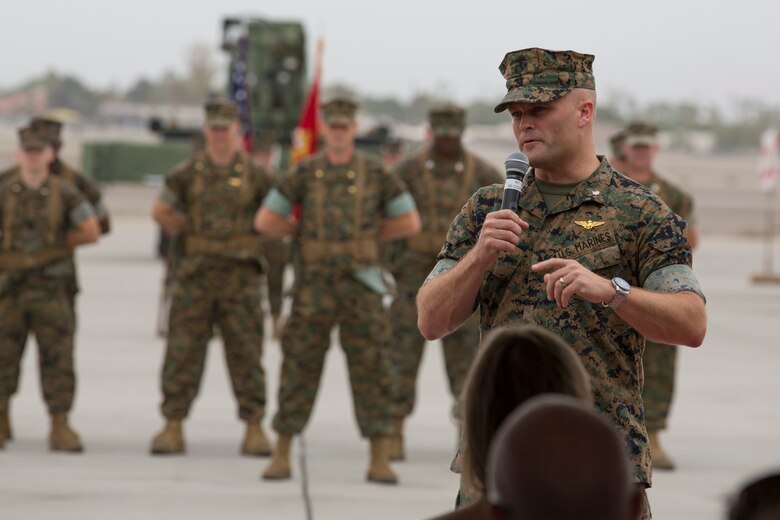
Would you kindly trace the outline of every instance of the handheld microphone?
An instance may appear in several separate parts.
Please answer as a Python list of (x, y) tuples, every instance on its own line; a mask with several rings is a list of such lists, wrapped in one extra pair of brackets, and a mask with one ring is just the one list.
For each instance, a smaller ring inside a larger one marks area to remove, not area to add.
[(524, 178), (530, 167), (528, 157), (520, 151), (509, 154), (505, 160), (506, 179), (504, 189), (501, 209), (509, 209), (513, 211), (517, 211), (519, 198), (523, 187)]

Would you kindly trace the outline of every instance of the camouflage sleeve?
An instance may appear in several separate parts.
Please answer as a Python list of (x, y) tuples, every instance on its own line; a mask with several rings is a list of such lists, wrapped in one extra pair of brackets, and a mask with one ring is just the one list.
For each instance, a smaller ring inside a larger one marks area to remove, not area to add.
[(388, 218), (395, 218), (416, 210), (416, 204), (412, 196), (409, 192), (404, 192), (388, 202), (385, 206), (385, 213)]
[[(396, 171), (388, 172), (382, 169), (383, 181), (383, 186), (382, 199), (384, 202), (386, 208), (394, 200), (403, 195), (407, 195), (410, 200), (411, 198), (406, 185), (397, 174)], [(409, 211), (414, 208), (413, 206)]]
[(494, 187), (483, 187), (478, 190), (466, 203), (451, 225), (443, 246), (437, 258), (437, 263), (427, 277), (426, 282), (450, 270), (473, 248), (476, 243), (486, 216), (490, 212), (500, 208), (501, 200), (501, 192)]
[(293, 205), (302, 203), (303, 199), (303, 185), (306, 172), (306, 168), (303, 163), (298, 165), (287, 174), (278, 176), (273, 191), (277, 192), (287, 200), (289, 204)]
[(437, 258), (439, 260), (449, 259), (457, 262), (471, 250), (476, 243), (486, 216), (490, 212), (501, 208), (501, 187), (490, 186), (481, 188), (468, 200), (450, 226), (444, 245)]
[(643, 287), (648, 290), (662, 293), (693, 292), (700, 296), (705, 302), (706, 300), (700, 284), (692, 268), (688, 266), (680, 265), (672, 265), (660, 269), (650, 274), (646, 280)]
[(75, 176), (77, 187), (83, 194), (87, 200), (93, 207), (97, 207), (101, 202), (102, 195), (96, 183), (86, 176), (80, 173), (76, 173)]
[(409, 176), (414, 173), (416, 173), (414, 166), (416, 161), (410, 158), (406, 158), (397, 163), (397, 164), (389, 171), (399, 179), (405, 184), (409, 185)]
[(82, 193), (69, 185), (63, 185), (62, 192), (63, 203), (65, 212), (67, 214), (69, 227), (78, 227), (88, 218), (95, 215), (95, 211), (92, 205), (86, 199)]
[(293, 207), (292, 203), (274, 186), (269, 192), (262, 202), (262, 206), (266, 207), (272, 211), (284, 217), (288, 216), (292, 213)]
[(648, 201), (648, 205), (641, 214), (645, 222), (640, 222), (640, 236), (637, 254), (638, 261), (639, 282), (643, 287), (651, 274), (664, 268), (677, 265), (692, 267), (692, 253), (685, 234), (686, 224), (684, 220), (663, 203), (659, 204), (654, 201)]
[(159, 199), (168, 206), (181, 212), (185, 212), (186, 193), (185, 168), (178, 168), (166, 175), (164, 185), (159, 195)]
[(260, 166), (254, 166), (255, 180), (255, 187), (254, 198), (257, 208), (261, 205), (264, 199), (273, 187), (275, 182), (275, 177), (272, 172)]

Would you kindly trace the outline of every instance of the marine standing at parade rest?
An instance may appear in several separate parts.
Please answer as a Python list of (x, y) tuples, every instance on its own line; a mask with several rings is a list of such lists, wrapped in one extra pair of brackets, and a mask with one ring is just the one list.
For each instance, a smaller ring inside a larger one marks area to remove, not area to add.
[(162, 372), (162, 413), (167, 421), (164, 430), (153, 439), (151, 449), (152, 454), (177, 454), (186, 451), (182, 425), (198, 392), (203, 372), (207, 348), (216, 324), (222, 337), (234, 393), (237, 399), (239, 418), (246, 423), (246, 432), (241, 448), (243, 455), (270, 456), (271, 449), (261, 424), (265, 411), (265, 380), (261, 360), (263, 336), (263, 314), (261, 306), (261, 237), (254, 232), (252, 223), (254, 215), (271, 186), (271, 180), (265, 171), (253, 165), (250, 157), (242, 152), (237, 106), (230, 101), (218, 99), (206, 103), (205, 150), (166, 176), (165, 185), (153, 208), (154, 219), (172, 236), (181, 236), (184, 251), (175, 268), (166, 352)]
[[(595, 405), (622, 430), (636, 479), (642, 489), (651, 485), (651, 465), (641, 397), (644, 338), (695, 347), (702, 344), (706, 330), (706, 311), (700, 285), (691, 267), (691, 250), (685, 236), (685, 222), (644, 186), (613, 171), (605, 158), (596, 156), (593, 136), (596, 102), (593, 55), (532, 48), (508, 53), (500, 66), (509, 91), (495, 111), (508, 110), (519, 149), (528, 156), (532, 168), (526, 176), (517, 211), (501, 209), (502, 187), (493, 185), (476, 192), (453, 222), (435, 267), (418, 294), (419, 327), (429, 341), (446, 335), (466, 321), (479, 304), (481, 331), (512, 324), (537, 324), (561, 336), (576, 350), (592, 379)], [(642, 518), (650, 518), (646, 494)]]
[[(322, 106), (325, 150), (299, 163), (289, 174), (282, 177), (266, 199), (256, 218), (256, 227), (261, 233), (295, 237), (299, 263), (291, 315), (283, 330), (281, 339), (283, 355), (279, 394), (279, 408), (272, 424), (279, 435), (273, 460), (263, 474), (264, 479), (290, 479), (290, 449), (293, 436), (302, 432), (310, 416), (319, 386), (325, 356), (329, 347), (331, 329), (338, 324), (342, 348), (346, 353), (357, 422), (362, 436), (370, 438), (371, 458), (367, 477), (369, 481), (394, 483), (398, 480), (388, 463), (388, 437), (392, 431), (390, 408), (390, 372), (385, 351), (389, 337), (388, 314), (381, 301), (388, 290), (380, 273), (379, 240), (395, 240), (420, 232), (420, 223), (413, 199), (397, 176), (385, 172), (381, 163), (354, 149), (356, 104), (348, 99), (336, 98)], [(294, 205), (300, 207), (300, 221), (290, 220)]]
[[(61, 136), (62, 122), (46, 117), (34, 117), (28, 127), (37, 135), (48, 143), (52, 150), (53, 158), (49, 166), (50, 174), (70, 183), (82, 194), (95, 210), (100, 226), (102, 235), (110, 231), (110, 220), (106, 209), (102, 201), (102, 195), (96, 183), (83, 174), (62, 161), (59, 157), (59, 152), (63, 144)], [(70, 283), (70, 300), (75, 312), (75, 299), (79, 289), (75, 258), (72, 263), (73, 267)], [(9, 407), (6, 411), (7, 416), (0, 418), (0, 425), (5, 425), (5, 435), (8, 440), (13, 438), (10, 416), (10, 402)], [(24, 351), (20, 350), (20, 357), (13, 365), (16, 370), (15, 384), (13, 386), (12, 394), (17, 394), (21, 361)], [(0, 183), (5, 178), (18, 173), (18, 165), (0, 174)]]
[[(391, 450), (391, 460), (400, 460), (405, 457), (403, 435), (404, 420), (412, 413), (415, 404), (416, 382), (425, 340), (417, 327), (417, 312), (415, 300), (417, 291), (436, 262), (436, 258), (452, 221), (472, 194), (482, 187), (503, 182), (503, 177), (499, 171), (463, 147), (462, 138), (465, 126), (465, 110), (459, 106), (447, 104), (432, 108), (429, 113), (429, 144), (398, 164), (394, 171), (406, 185), (416, 202), (422, 220), (422, 232), (395, 244), (390, 270), (396, 281), (397, 295), (391, 307), (392, 339), (388, 353), (398, 386), (394, 409), (394, 433)], [(474, 316), (451, 334), (442, 339), (444, 360), (450, 389), (456, 401), (460, 396), (464, 381), (479, 345), (479, 333), (478, 314)], [(457, 402), (453, 414), (459, 418)]]
[[(677, 347), (647, 340), (643, 356), (644, 376), (644, 385), (642, 393), (645, 411), (645, 424), (648, 432), (653, 469), (673, 470), (675, 465), (673, 460), (662, 447), (659, 440), (659, 432), (666, 429), (671, 403), (673, 399), (676, 367)], [(645, 122), (635, 122), (625, 129), (625, 165), (624, 174), (647, 187), (668, 205), (670, 209), (687, 222), (687, 238), (692, 250), (697, 247), (698, 241), (692, 197), (681, 189), (655, 172), (653, 165), (654, 159), (659, 150), (656, 127)]]
[(18, 167), (0, 181), (0, 447), (4, 446), (9, 431), (8, 414), (8, 400), (18, 387), (19, 362), (28, 337), (32, 332), (38, 345), (40, 374), (43, 396), (51, 418), (50, 449), (54, 451), (81, 452), (83, 448), (80, 438), (69, 425), (68, 416), (73, 404), (76, 378), (73, 359), (75, 324), (72, 287), (74, 277), (73, 248), (98, 241), (100, 232), (93, 208), (71, 183), (50, 174), (49, 165), (55, 155), (43, 132), (27, 127), (19, 131), (21, 148), (18, 153)]

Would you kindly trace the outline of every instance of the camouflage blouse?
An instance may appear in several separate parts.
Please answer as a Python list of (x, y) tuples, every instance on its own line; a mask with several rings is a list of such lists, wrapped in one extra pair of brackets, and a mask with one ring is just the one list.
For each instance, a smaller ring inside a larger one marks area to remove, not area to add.
[[(685, 234), (685, 222), (648, 189), (613, 170), (602, 157), (597, 170), (552, 208), (547, 208), (534, 180), (533, 169), (529, 172), (519, 202), (518, 215), (531, 226), (521, 236), (516, 253), (504, 253), (485, 276), (475, 304), (480, 306), (482, 332), (505, 325), (535, 324), (557, 333), (575, 349), (592, 378), (595, 403), (599, 409), (612, 418), (624, 433), (638, 481), (650, 485), (650, 459), (641, 394), (643, 383), (642, 357), (644, 338), (610, 309), (574, 297), (567, 309), (558, 307), (555, 301), (548, 301), (542, 273), (531, 272), (530, 265), (553, 257), (575, 259), (594, 272), (608, 279), (619, 276), (633, 285), (660, 292), (692, 291), (702, 295), (691, 267), (692, 256)], [(486, 215), (501, 208), (502, 186), (494, 184), (475, 193), (452, 224), (432, 277), (449, 269), (475, 245)]]

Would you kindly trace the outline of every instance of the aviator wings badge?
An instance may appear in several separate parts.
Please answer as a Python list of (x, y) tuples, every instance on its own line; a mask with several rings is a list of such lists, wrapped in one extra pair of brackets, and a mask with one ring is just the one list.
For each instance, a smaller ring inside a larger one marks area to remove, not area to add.
[(589, 220), (585, 221), (574, 221), (575, 224), (584, 228), (588, 230), (598, 227), (605, 224), (605, 222), (603, 221), (598, 221)]

